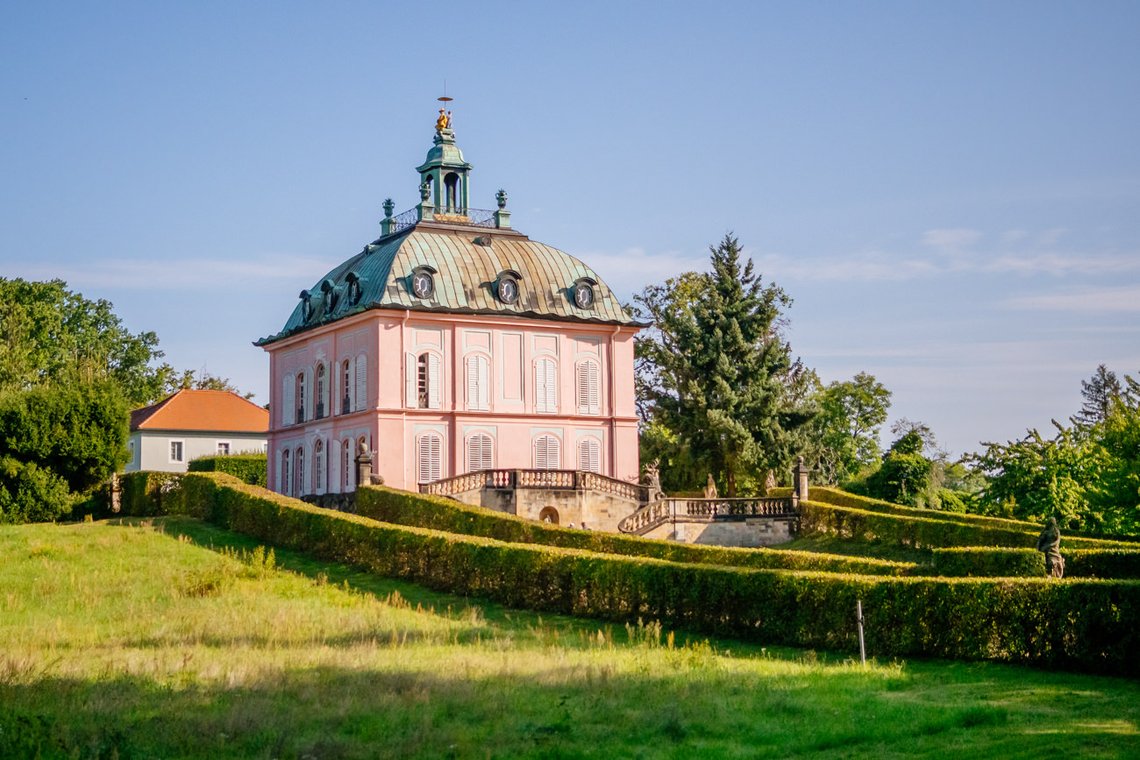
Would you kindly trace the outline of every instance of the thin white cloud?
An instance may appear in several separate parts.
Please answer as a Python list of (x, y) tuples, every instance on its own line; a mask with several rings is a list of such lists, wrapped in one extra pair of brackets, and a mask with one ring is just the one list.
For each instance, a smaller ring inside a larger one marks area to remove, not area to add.
[(229, 288), (260, 289), (264, 287), (279, 290), (283, 281), (309, 282), (330, 268), (327, 261), (305, 257), (283, 255), (249, 260), (205, 258), (170, 261), (156, 261), (129, 259), (109, 259), (87, 262), (72, 262), (51, 266), (41, 264), (19, 267), (11, 275), (36, 280), (61, 278), (74, 288), (87, 287), (126, 290), (182, 290), (202, 288), (222, 289)]
[(1061, 293), (1022, 296), (1006, 300), (1005, 305), (1011, 309), (1024, 310), (1079, 312), (1087, 313), (1110, 312), (1140, 313), (1140, 284), (1115, 287), (1087, 288)]
[(944, 249), (956, 249), (970, 246), (979, 241), (984, 234), (979, 230), (964, 228), (929, 229), (923, 233), (921, 240), (922, 244), (927, 246)]

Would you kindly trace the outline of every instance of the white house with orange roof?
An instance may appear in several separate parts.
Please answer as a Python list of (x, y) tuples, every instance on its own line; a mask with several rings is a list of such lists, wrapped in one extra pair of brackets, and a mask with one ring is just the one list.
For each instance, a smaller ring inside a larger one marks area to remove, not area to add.
[(140, 470), (184, 472), (192, 459), (208, 455), (266, 451), (269, 414), (267, 410), (237, 394), (228, 391), (181, 389), (155, 404), (131, 412), (129, 446), (131, 457), (125, 468), (126, 473)]

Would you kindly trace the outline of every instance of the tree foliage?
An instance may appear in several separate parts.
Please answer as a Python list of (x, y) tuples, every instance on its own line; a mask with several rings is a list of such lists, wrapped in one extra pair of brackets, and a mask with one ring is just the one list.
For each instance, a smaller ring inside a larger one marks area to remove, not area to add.
[(637, 343), (639, 404), (644, 422), (659, 425), (658, 438), (673, 439), (684, 453), (679, 463), (690, 473), (711, 472), (718, 476), (727, 495), (763, 487), (747, 478), (785, 467), (794, 455), (794, 432), (814, 414), (806, 404), (797, 402), (795, 391), (804, 372), (782, 335), (782, 313), (792, 301), (776, 284), (764, 285), (749, 259), (743, 262), (739, 240), (728, 234), (717, 246), (711, 247), (711, 273), (688, 273), (647, 288), (635, 298), (637, 314), (653, 321), (655, 329), (643, 335)]
[(0, 441), (0, 454), (50, 471), (60, 478), (72, 492), (83, 495), (94, 488), (127, 462), (128, 407), (116, 386), (103, 382), (68, 386), (38, 388), (19, 393), (10, 393), (0, 398), (0, 429), (4, 434)]
[(1082, 382), (1082, 397), (1084, 401), (1081, 409), (1074, 418), (1075, 422), (1085, 425), (1093, 425), (1103, 422), (1108, 416), (1112, 403), (1122, 395), (1123, 388), (1117, 376), (1103, 364), (1100, 364), (1090, 379)]
[(817, 385), (815, 394), (820, 412), (805, 429), (804, 450), (810, 452), (810, 462), (818, 480), (827, 485), (834, 485), (852, 478), (862, 470), (875, 464), (880, 458), (879, 430), (886, 420), (890, 404), (891, 392), (868, 373), (859, 373), (850, 381), (834, 381), (826, 386)]
[(1039, 521), (1054, 517), (1071, 528), (1107, 533), (1140, 534), (1140, 383), (1126, 375), (1123, 384), (1110, 382), (1116, 378), (1101, 365), (1091, 381), (1084, 383), (1085, 408), (1066, 425), (1054, 420), (1055, 435), (1047, 437), (1032, 429), (1023, 439), (1002, 444), (984, 442), (985, 450), (970, 459), (989, 479), (980, 499), (981, 507), (988, 513)]
[(162, 357), (154, 332), (130, 333), (115, 314), (111, 302), (102, 299), (93, 301), (68, 290), (64, 281), (35, 282), (0, 278), (0, 390), (24, 390), (45, 385), (70, 385), (109, 381), (118, 386), (129, 403), (140, 405), (156, 400), (173, 370), (166, 364), (155, 366), (151, 363)]
[(204, 369), (196, 373), (192, 370), (186, 370), (180, 373), (171, 372), (166, 382), (165, 391), (168, 394), (182, 389), (213, 390), (227, 391), (241, 395), (246, 399), (251, 399), (255, 394), (251, 392), (242, 392), (227, 378), (213, 375)]

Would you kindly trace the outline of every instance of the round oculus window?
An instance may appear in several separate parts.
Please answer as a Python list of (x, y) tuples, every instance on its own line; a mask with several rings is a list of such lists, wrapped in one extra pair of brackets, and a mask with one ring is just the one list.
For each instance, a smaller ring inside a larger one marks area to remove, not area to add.
[(573, 294), (575, 303), (579, 308), (586, 309), (591, 308), (594, 304), (595, 296), (593, 288), (589, 283), (583, 282), (579, 282), (574, 288)]
[(519, 284), (517, 280), (512, 277), (507, 276), (499, 279), (496, 290), (498, 298), (501, 302), (508, 305), (512, 305), (517, 302), (519, 295)]
[(413, 273), (412, 280), (412, 291), (415, 296), (419, 298), (430, 298), (434, 291), (434, 280), (430, 272), (421, 270)]

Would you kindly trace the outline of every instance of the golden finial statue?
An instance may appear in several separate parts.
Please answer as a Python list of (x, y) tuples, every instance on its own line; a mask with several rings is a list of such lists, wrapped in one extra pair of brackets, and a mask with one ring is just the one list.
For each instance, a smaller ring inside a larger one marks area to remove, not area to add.
[[(450, 129), (451, 125), (451, 111), (446, 111), (442, 106), (439, 110), (439, 114), (436, 120), (436, 130), (441, 131), (445, 129)], [(445, 104), (453, 100), (452, 98), (445, 95), (437, 99)]]

